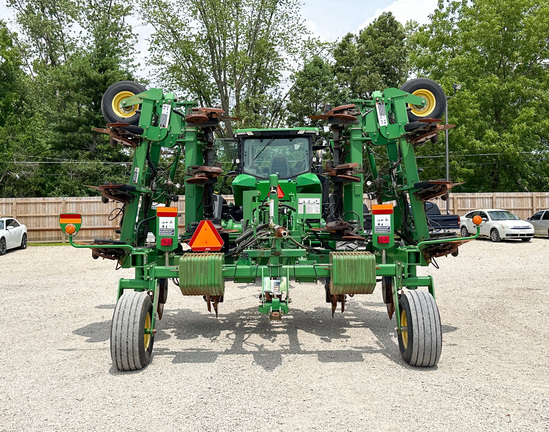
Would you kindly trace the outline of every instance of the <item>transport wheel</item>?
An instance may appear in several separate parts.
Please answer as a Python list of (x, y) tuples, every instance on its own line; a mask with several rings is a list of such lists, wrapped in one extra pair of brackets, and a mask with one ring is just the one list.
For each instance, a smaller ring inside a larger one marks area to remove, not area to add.
[(401, 354), (406, 363), (412, 366), (431, 367), (436, 365), (440, 357), (442, 349), (442, 332), (440, 318), (437, 305), (434, 299), (428, 292), (422, 291), (411, 290), (406, 291), (402, 294), (399, 302), (400, 308), (400, 318), (402, 331), (398, 336), (398, 341)]
[(469, 233), (466, 227), (465, 226), (461, 228), (461, 237), (468, 237), (469, 235)]
[(494, 242), (500, 242), (501, 240), (500, 234), (499, 234), (498, 230), (494, 228), (494, 229), (491, 230), (490, 235), (490, 239)]
[(121, 371), (139, 370), (148, 365), (151, 359), (154, 340), (154, 333), (145, 333), (145, 329), (151, 329), (153, 309), (153, 305), (148, 294), (145, 292), (130, 291), (123, 294), (120, 298), (116, 306), (113, 317), (111, 327), (111, 355), (114, 366)]
[(23, 234), (20, 246), (20, 249), (26, 249), (27, 247), (27, 235), (25, 234)]
[(6, 252), (6, 240), (4, 238), (0, 238), (0, 255), (4, 255)]
[(107, 123), (114, 123), (119, 122), (128, 123), (131, 125), (138, 125), (140, 115), (138, 111), (139, 105), (123, 107), (120, 103), (125, 99), (134, 95), (146, 91), (145, 87), (133, 81), (120, 81), (110, 86), (105, 92), (102, 98), (101, 105), (101, 110), (104, 118)]
[(409, 105), (408, 117), (410, 122), (415, 122), (424, 118), (441, 118), (444, 113), (446, 104), (446, 97), (443, 90), (440, 85), (430, 79), (422, 78), (417, 78), (406, 82), (400, 89), (417, 96), (422, 97), (428, 101), (426, 105), (422, 107), (418, 105)]

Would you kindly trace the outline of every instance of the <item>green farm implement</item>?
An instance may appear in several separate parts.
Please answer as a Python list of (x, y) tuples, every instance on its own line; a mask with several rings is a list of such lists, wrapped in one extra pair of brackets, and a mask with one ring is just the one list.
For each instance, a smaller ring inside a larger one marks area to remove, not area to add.
[[(428, 79), (414, 79), (402, 87), (373, 92), (369, 100), (355, 100), (310, 118), (324, 121), (332, 136), (326, 143), (314, 127), (237, 130), (231, 142), (214, 137), (218, 123), (231, 120), (218, 108), (202, 108), (157, 89), (146, 89), (128, 80), (111, 85), (103, 97), (102, 110), (108, 126), (95, 130), (109, 135), (112, 145), (123, 145), (134, 155), (128, 183), (97, 185), (105, 202), (115, 201), (121, 204), (119, 239), (98, 239), (88, 244), (73, 241), (82, 223), (81, 214), (63, 214), (59, 222), (75, 248), (90, 248), (93, 256), (116, 260), (120, 267), (134, 269), (133, 279), (120, 279), (111, 330), (111, 353), (114, 366), (122, 371), (144, 368), (151, 360), (157, 321), (162, 318), (169, 285), (177, 286), (183, 295), (203, 296), (208, 310), (217, 314), (224, 297), (226, 281), (260, 285), (259, 312), (277, 320), (290, 312), (290, 283), (318, 282), (333, 315), (338, 306), (343, 312), (348, 295), (370, 294), (379, 286), (390, 319), (395, 316), (399, 348), (406, 363), (416, 366), (435, 366), (441, 354), (442, 334), (432, 277), (418, 275), (416, 267), (429, 265), (437, 256), (457, 255), (459, 245), (474, 238), (430, 233), (425, 212), (425, 200), (447, 195), (452, 183), (444, 181), (420, 181), (413, 148), (436, 140), (445, 126), (439, 125), (446, 101), (442, 88)], [(184, 165), (185, 199), (184, 215), (177, 209), (176, 173)], [(215, 189), (219, 181), (232, 181), (232, 200), (222, 196)], [(364, 189), (377, 203), (370, 210), (364, 206)], [(221, 159), (232, 162), (231, 172), (223, 171)], [(227, 153), (233, 144), (236, 152), (232, 157)], [(321, 154), (330, 155), (323, 163)]]

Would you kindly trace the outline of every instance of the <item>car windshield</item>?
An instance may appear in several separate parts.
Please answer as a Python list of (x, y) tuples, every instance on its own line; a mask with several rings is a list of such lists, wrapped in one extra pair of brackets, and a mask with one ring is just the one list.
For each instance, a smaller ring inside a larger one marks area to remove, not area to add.
[(243, 142), (243, 172), (259, 178), (268, 178), (270, 174), (277, 174), (281, 178), (293, 178), (310, 170), (310, 139), (305, 137), (285, 138), (265, 137), (263, 138), (246, 138)]
[(488, 212), (491, 219), (495, 221), (510, 220), (520, 220), (517, 216), (512, 213), (508, 211), (491, 211), (489, 212)]

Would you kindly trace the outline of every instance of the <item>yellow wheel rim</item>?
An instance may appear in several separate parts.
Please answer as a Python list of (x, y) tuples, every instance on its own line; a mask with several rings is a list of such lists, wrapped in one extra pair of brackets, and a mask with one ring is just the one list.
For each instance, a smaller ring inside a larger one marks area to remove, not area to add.
[[(145, 320), (144, 330), (151, 330), (151, 317), (150, 313), (147, 313)], [(145, 332), (144, 335), (144, 344), (145, 350), (148, 350), (150, 342), (151, 337), (150, 333)]]
[(127, 118), (132, 117), (138, 109), (138, 105), (128, 106), (124, 107), (120, 104), (123, 100), (129, 97), (134, 96), (134, 93), (127, 91), (121, 91), (115, 95), (112, 101), (112, 107), (113, 111), (116, 115), (120, 117)]
[(430, 115), (434, 110), (436, 106), (436, 99), (432, 92), (428, 90), (424, 89), (418, 89), (411, 94), (424, 98), (427, 102), (426, 105), (422, 107), (418, 105), (410, 105), (412, 114), (418, 117), (426, 117)]
[(408, 345), (408, 337), (407, 322), (407, 318), (406, 313), (403, 309), (401, 312), (400, 322), (401, 326), (401, 337), (404, 348), (406, 349)]

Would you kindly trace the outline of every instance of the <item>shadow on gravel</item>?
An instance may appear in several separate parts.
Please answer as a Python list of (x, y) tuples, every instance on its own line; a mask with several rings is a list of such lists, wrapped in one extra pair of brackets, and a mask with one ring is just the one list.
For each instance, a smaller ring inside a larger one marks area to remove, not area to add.
[(110, 336), (110, 332), (111, 320), (94, 323), (89, 324), (83, 327), (77, 329), (72, 332), (78, 336), (87, 337), (86, 342), (90, 343), (94, 343), (103, 342), (109, 340)]
[[(338, 310), (332, 320), (329, 306), (316, 308), (311, 311), (293, 309), (280, 321), (270, 321), (268, 317), (259, 313), (255, 308), (241, 309), (228, 314), (221, 314), (217, 320), (213, 314), (186, 309), (166, 312), (163, 319), (158, 323), (153, 356), (173, 356), (173, 362), (186, 364), (213, 363), (221, 356), (242, 355), (252, 355), (254, 364), (268, 371), (272, 371), (282, 364), (283, 355), (316, 355), (319, 363), (353, 363), (365, 361), (364, 355), (382, 354), (400, 367), (408, 369), (414, 369), (403, 362), (399, 350), (395, 332), (395, 320), (389, 320), (386, 311), (379, 311), (379, 302), (349, 302), (343, 315)], [(74, 334), (87, 338), (85, 342), (92, 343), (105, 342), (110, 338), (110, 320), (89, 324), (73, 331)], [(207, 342), (219, 343), (219, 349), (201, 348), (188, 348), (181, 351), (174, 351), (161, 347), (157, 344), (172, 337), (185, 341), (196, 341), (196, 346)], [(370, 331), (374, 337), (368, 337), (368, 344), (359, 336), (351, 336), (347, 333), (354, 328), (366, 332)], [(318, 346), (318, 342), (311, 342), (309, 335), (315, 336), (325, 343), (333, 344), (334, 348), (326, 349), (316, 349), (308, 345)], [(442, 325), (443, 334), (457, 331), (456, 327)], [(113, 305), (101, 305), (96, 308), (113, 308)], [(307, 334), (303, 343), (300, 338), (303, 332)], [(418, 368), (427, 371), (437, 368)]]
[[(166, 315), (156, 337), (168, 332), (178, 339), (188, 341), (205, 339), (215, 343), (217, 339), (224, 347), (228, 338), (231, 347), (217, 350), (196, 348), (177, 352), (155, 347), (155, 356), (174, 356), (173, 363), (213, 363), (221, 356), (250, 354), (253, 358), (253, 364), (259, 366), (268, 371), (272, 371), (282, 364), (282, 358), (286, 355), (316, 355), (320, 363), (342, 362), (351, 363), (364, 361), (364, 355), (368, 355), (380, 353), (402, 367), (406, 366), (402, 361), (394, 334), (394, 322), (390, 322), (385, 312), (369, 309), (369, 305), (379, 306), (379, 303), (349, 303), (344, 314), (337, 312), (332, 320), (329, 306), (316, 308), (312, 312), (294, 309), (280, 321), (269, 321), (268, 317), (258, 313), (255, 308), (243, 309), (215, 318), (211, 315), (185, 309)], [(331, 343), (338, 346), (332, 349), (315, 349), (310, 347), (310, 338), (305, 342), (300, 341), (299, 335), (304, 333), (318, 337), (322, 342)], [(348, 331), (356, 328), (372, 332), (375, 340), (374, 345), (360, 345), (364, 338), (349, 336)]]

